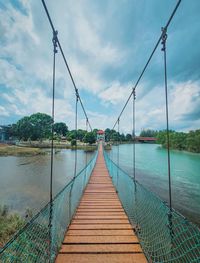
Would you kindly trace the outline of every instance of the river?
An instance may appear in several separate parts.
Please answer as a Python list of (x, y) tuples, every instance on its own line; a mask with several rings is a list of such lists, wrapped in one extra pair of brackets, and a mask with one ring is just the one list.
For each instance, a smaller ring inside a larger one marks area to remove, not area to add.
[[(176, 151), (172, 150), (171, 153), (171, 168), (172, 190), (172, 206), (189, 219), (200, 226), (200, 154), (196, 154), (187, 152)], [(145, 187), (154, 192), (163, 200), (168, 201), (168, 180), (167, 157), (167, 151), (160, 146), (155, 144), (136, 144), (136, 179), (144, 185)], [(131, 175), (133, 174), (133, 149), (131, 144), (119, 145), (119, 166)], [(111, 158), (115, 162), (117, 162), (117, 146), (113, 146), (109, 154)]]
[[(47, 149), (47, 154), (29, 157), (0, 157), (0, 205), (8, 205), (10, 210), (25, 214), (27, 207), (35, 213), (45, 205), (49, 199), (50, 158), (50, 153)], [(175, 151), (171, 151), (172, 198), (172, 206), (196, 224), (200, 225), (200, 154), (196, 154), (185, 152)], [(166, 150), (159, 146), (154, 144), (136, 144), (136, 179), (144, 185), (145, 187), (159, 195), (163, 200), (168, 201), (167, 155)], [(74, 156), (75, 152), (72, 150), (63, 150), (58, 151), (54, 156), (54, 168), (53, 185), (54, 195), (68, 183), (73, 176), (74, 168)], [(131, 175), (133, 174), (132, 163), (132, 144), (119, 145), (120, 161), (120, 166)], [(86, 154), (83, 150), (78, 150), (78, 164), (77, 171), (79, 171), (85, 166)], [(111, 158), (116, 162), (117, 158), (117, 146), (113, 146), (109, 153)], [(87, 161), (91, 159), (93, 153), (87, 153)]]
[[(45, 150), (47, 154), (28, 157), (16, 157), (14, 156), (0, 157), (0, 165), (1, 169), (0, 174), (0, 205), (7, 205), (10, 211), (19, 213), (25, 215), (26, 209), (30, 209), (34, 214), (48, 202), (49, 198), (50, 164), (50, 150)], [(70, 180), (74, 174), (74, 159), (75, 151), (71, 150), (64, 150), (64, 149), (57, 152), (54, 156), (53, 186), (53, 196), (60, 191)], [(80, 171), (91, 158), (94, 154), (88, 151), (86, 160), (86, 153), (82, 150), (77, 150), (77, 171)]]

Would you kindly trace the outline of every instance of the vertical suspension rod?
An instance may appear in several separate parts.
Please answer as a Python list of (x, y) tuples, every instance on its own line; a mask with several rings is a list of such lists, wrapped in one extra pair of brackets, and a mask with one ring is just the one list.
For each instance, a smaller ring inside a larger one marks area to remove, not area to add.
[(161, 50), (164, 52), (164, 76), (165, 94), (165, 100), (166, 118), (166, 123), (167, 141), (167, 154), (168, 172), (169, 198), (169, 203), (170, 211), (172, 211), (172, 203), (171, 184), (171, 171), (170, 152), (170, 147), (169, 128), (169, 119), (168, 100), (168, 92), (167, 73), (167, 66), (166, 49), (167, 31), (167, 29), (166, 28), (162, 28), (162, 33), (163, 31), (162, 37), (162, 41), (161, 43), (163, 46)]
[(49, 222), (49, 263), (51, 260), (52, 242), (52, 228), (53, 210), (53, 156), (54, 144), (53, 140), (54, 134), (54, 120), (55, 102), (55, 72), (56, 62), (57, 44), (57, 31), (53, 31), (53, 40), (52, 38), (53, 46), (53, 76), (52, 95), (52, 116), (51, 135), (51, 157), (50, 176), (50, 203)]
[(135, 165), (136, 167), (135, 151), (135, 138), (136, 140), (135, 131), (135, 103), (136, 95), (135, 88), (133, 88), (133, 111), (132, 126), (132, 131), (133, 135), (132, 133), (133, 147), (133, 177), (135, 182), (136, 176), (136, 169)]
[(117, 172), (117, 187), (116, 188), (118, 193), (118, 184), (119, 170), (119, 151), (120, 137), (119, 128), (120, 120), (118, 117), (118, 123), (117, 121), (118, 125), (118, 139), (117, 154), (117, 163), (118, 167)]
[(75, 108), (76, 106), (75, 113), (75, 138), (76, 142), (75, 147), (75, 158), (74, 173), (74, 177), (76, 176), (77, 170), (77, 142), (78, 136), (77, 138), (78, 133), (77, 135), (78, 123), (78, 106), (79, 96), (76, 92), (76, 104)]

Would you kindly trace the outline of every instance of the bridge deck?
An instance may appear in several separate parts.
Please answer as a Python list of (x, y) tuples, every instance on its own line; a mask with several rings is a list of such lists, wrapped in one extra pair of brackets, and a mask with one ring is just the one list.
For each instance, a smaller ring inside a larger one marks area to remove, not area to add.
[(56, 263), (61, 263), (65, 262), (70, 263), (90, 263), (88, 262), (97, 263), (117, 262), (146, 263), (147, 261), (143, 253), (139, 242), (125, 213), (108, 173), (103, 156), (101, 144), (95, 167), (78, 208), (65, 236), (63, 243), (56, 260)]

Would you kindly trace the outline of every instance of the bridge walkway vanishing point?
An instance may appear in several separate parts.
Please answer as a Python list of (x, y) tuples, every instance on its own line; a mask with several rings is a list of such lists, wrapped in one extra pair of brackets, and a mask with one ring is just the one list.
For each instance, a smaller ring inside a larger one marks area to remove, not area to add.
[(93, 262), (91, 263), (102, 262), (106, 263), (119, 262), (143, 263), (147, 262), (146, 258), (143, 253), (137, 237), (135, 234), (126, 214), (125, 213), (107, 170), (103, 155), (102, 146), (100, 144), (97, 161), (94, 169), (88, 184), (78, 207), (64, 238), (62, 245), (56, 260), (56, 263), (69, 262), (78, 263)]

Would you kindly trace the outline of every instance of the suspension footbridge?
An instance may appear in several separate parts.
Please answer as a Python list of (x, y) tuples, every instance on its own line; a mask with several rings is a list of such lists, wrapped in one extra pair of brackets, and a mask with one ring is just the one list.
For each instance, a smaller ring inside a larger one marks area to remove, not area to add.
[[(183, 216), (173, 209), (172, 205), (171, 186), (170, 159), (169, 124), (168, 107), (167, 64), (166, 55), (167, 30), (181, 2), (179, 0), (161, 33), (142, 71), (114, 125), (113, 129), (117, 126), (119, 131), (121, 117), (132, 97), (132, 104), (133, 158), (133, 177), (121, 169), (119, 165), (119, 144), (117, 154), (117, 164), (112, 161), (101, 143), (92, 160), (77, 174), (77, 149), (75, 149), (74, 175), (72, 180), (59, 192), (53, 197), (54, 131), (54, 126), (52, 123), (51, 136), (50, 184), (49, 202), (21, 229), (8, 241), (0, 251), (0, 262), (76, 262), (125, 262), (137, 262), (174, 263), (179, 262), (183, 263), (200, 262), (200, 231), (198, 227), (190, 222)], [(160, 43), (161, 44), (164, 64), (164, 81), (166, 118), (168, 179), (169, 200), (167, 204), (137, 181), (135, 167), (135, 111), (136, 89), (150, 62)], [(90, 122), (66, 58), (50, 15), (44, 0), (41, 1), (53, 32), (53, 78), (52, 97), (52, 119), (54, 123), (54, 113), (56, 66), (56, 54), (60, 51), (74, 88), (75, 94), (75, 128), (77, 136), (78, 116), (78, 104), (82, 108), (86, 121), (86, 127), (92, 129)]]
[(56, 260), (57, 263), (66, 262), (115, 262), (138, 262), (143, 263), (147, 262), (146, 258), (143, 253), (138, 239), (133, 230), (133, 226), (131, 225), (119, 199), (108, 173), (103, 155), (102, 145), (100, 145), (99, 151), (96, 163), (88, 184), (85, 190), (75, 214), (66, 234), (60, 250)]

